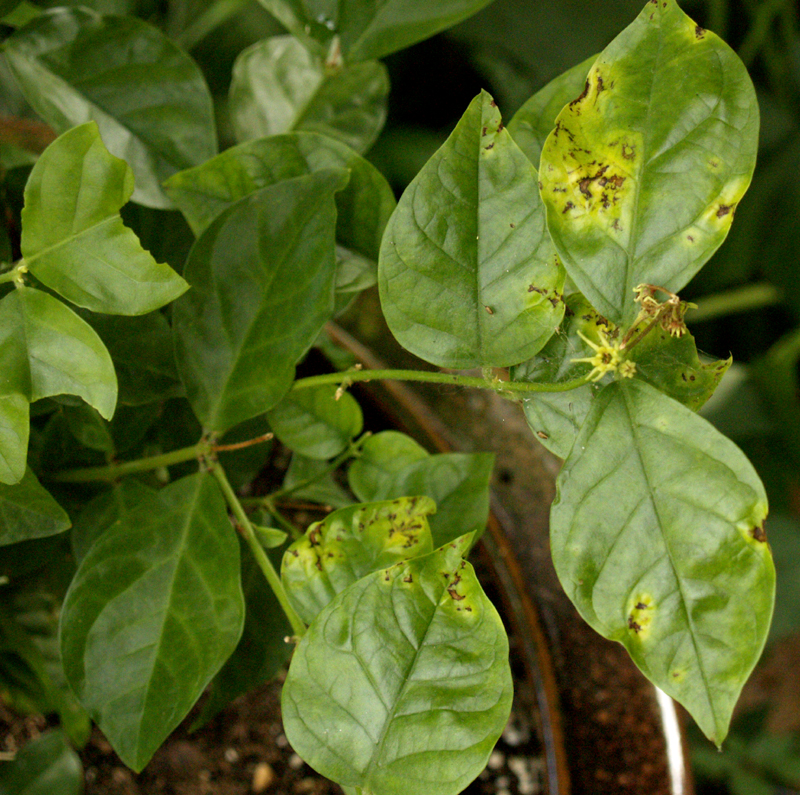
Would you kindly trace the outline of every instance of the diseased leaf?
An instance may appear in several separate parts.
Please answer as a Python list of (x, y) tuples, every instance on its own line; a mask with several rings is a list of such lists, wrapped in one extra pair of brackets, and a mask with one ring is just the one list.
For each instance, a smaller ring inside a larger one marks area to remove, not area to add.
[(83, 792), (83, 769), (80, 759), (61, 730), (56, 729), (47, 731), (24, 746), (12, 762), (4, 762), (0, 769), (0, 790), (6, 795), (79, 795)]
[(32, 170), (25, 189), (25, 206), (22, 211), (22, 253), (29, 270), (43, 283), (73, 303), (96, 312), (127, 315), (145, 314), (170, 302), (188, 288), (186, 282), (166, 264), (159, 264), (140, 244), (135, 234), (121, 222), (119, 210), (129, 199), (133, 190), (133, 173), (125, 162), (109, 154), (100, 137), (96, 122), (91, 121), (64, 133), (43, 152)]
[(321, 610), (339, 593), (367, 574), (390, 566), (399, 561), (428, 554), (434, 550), (427, 517), (436, 511), (435, 503), (427, 497), (404, 497), (396, 500), (355, 505), (331, 513), (323, 521), (312, 524), (303, 537), (294, 542), (284, 553), (281, 571), (281, 578), (292, 605), (306, 624), (310, 624)]
[(127, 765), (139, 772), (171, 731), (177, 726), (237, 645), (242, 630), (244, 607), (240, 578), (239, 547), (218, 488), (208, 473), (198, 473), (170, 484), (126, 514), (96, 540), (82, 560), (65, 599), (61, 624), (61, 647), (65, 673), (76, 695)]
[(4, 52), (13, 73), (31, 106), (57, 131), (63, 132), (90, 119), (96, 121), (103, 139), (110, 152), (128, 162), (137, 180), (133, 200), (150, 207), (167, 208), (172, 207), (160, 184), (173, 173), (203, 162), (217, 153), (217, 144), (211, 96), (200, 69), (191, 58), (158, 29), (132, 16), (105, 16), (85, 8), (57, 8), (48, 10), (4, 42)]
[(37, 538), (59, 534), (68, 529), (71, 523), (68, 515), (48, 492), (41, 485), (32, 471), (28, 468), (20, 482), (14, 485), (0, 485), (0, 545), (6, 545)]
[(467, 18), (488, 4), (492, 0), (439, 0), (435, 3), (423, 4), (415, 0), (385, 0), (379, 3), (365, 3), (361, 0), (340, 0), (308, 3), (303, 0), (260, 0), (261, 4), (269, 11), (291, 32), (301, 40), (321, 42), (323, 51), (329, 47), (334, 37), (338, 37), (340, 47), (348, 63), (382, 57), (429, 37)]
[(283, 180), (306, 175), (322, 169), (341, 168), (350, 170), (350, 179), (346, 187), (336, 194), (337, 219), (335, 236), (341, 245), (377, 262), (382, 234), (395, 204), (393, 192), (381, 173), (370, 163), (344, 144), (320, 134), (309, 132), (295, 132), (246, 142), (231, 148), (201, 165), (174, 175), (165, 184), (166, 191), (183, 213), (196, 235), (200, 235), (217, 215), (239, 200), (259, 189)]
[(455, 795), (480, 773), (508, 719), (512, 695), (507, 639), (499, 616), (481, 589), (472, 567), (460, 558), (471, 542), (468, 536), (433, 553), (363, 577), (333, 599), (312, 624), (295, 651), (282, 694), (282, 713), (286, 735), (293, 748), (316, 770), (340, 784), (383, 795)]
[(317, 388), (290, 392), (267, 414), (268, 421), (277, 438), (288, 448), (308, 458), (325, 460), (332, 458), (342, 452), (363, 429), (363, 416), (358, 402), (347, 391), (337, 396), (337, 387), (325, 385)]
[(706, 735), (719, 745), (725, 738), (734, 704), (765, 643), (773, 607), (775, 573), (763, 526), (768, 504), (762, 483), (741, 451), (699, 416), (644, 382), (634, 379), (610, 384), (598, 395), (557, 481), (558, 494), (551, 512), (551, 543), (555, 568), (566, 591), (586, 621), (601, 634), (624, 644), (636, 664), (656, 685), (685, 705)]
[[(0, 484), (13, 484), (19, 482), (25, 473), (29, 435), (29, 403), (26, 397), (20, 393), (0, 395)], [(0, 349), (0, 359), (5, 367), (5, 359)], [(7, 379), (0, 375), (0, 384)]]
[(184, 273), (192, 288), (174, 304), (173, 323), (178, 368), (194, 410), (206, 430), (223, 431), (278, 404), (293, 382), (296, 361), (307, 351), (333, 312), (335, 193), (346, 185), (347, 173), (341, 170), (324, 170), (268, 186), (242, 199), (215, 219), (193, 247)]
[(566, 105), (580, 94), (585, 84), (586, 77), (597, 56), (592, 56), (553, 79), (523, 104), (517, 111), (508, 125), (509, 133), (534, 166), (538, 169), (544, 142), (555, 126), (557, 116)]
[(112, 416), (116, 404), (117, 382), (112, 362), (108, 352), (93, 329), (60, 301), (37, 289), (22, 286), (0, 299), (0, 360), (9, 392), (24, 394), (30, 402), (55, 395), (67, 394), (81, 397), (108, 419)]
[(474, 99), (446, 143), (432, 157), (404, 192), (384, 234), (379, 263), (379, 282), (382, 307), (392, 333), (407, 350), (438, 366), (456, 368), (507, 366), (517, 364), (538, 352), (555, 330), (565, 311), (562, 296), (564, 275), (547, 233), (535, 170), (504, 129), (496, 105), (486, 91)]
[(636, 377), (645, 381), (697, 412), (711, 396), (732, 363), (732, 359), (703, 362), (699, 359), (694, 337), (686, 331), (681, 337), (673, 337), (658, 325), (630, 350), (629, 357), (637, 366)]
[[(380, 446), (367, 444), (366, 462), (355, 461), (348, 472), (349, 485), (361, 501), (378, 501), (409, 495), (424, 495), (433, 499), (437, 507), (436, 513), (429, 520), (435, 546), (440, 546), (456, 538), (466, 530), (479, 537), (485, 528), (489, 510), (489, 484), (495, 456), (488, 453), (447, 453), (417, 457), (417, 451), (406, 442), (396, 439), (382, 440)], [(397, 461), (391, 462), (395, 449), (398, 453)]]
[(279, 36), (262, 40), (241, 52), (234, 65), (229, 100), (232, 124), (238, 141), (244, 141), (287, 133), (294, 130), (303, 130), (321, 133), (343, 142), (359, 153), (366, 152), (378, 136), (386, 120), (389, 83), (387, 70), (381, 63), (374, 61), (331, 67), (320, 56), (305, 48), (294, 36)]
[(616, 324), (629, 324), (637, 313), (632, 290), (640, 283), (655, 284), (677, 293), (705, 263), (726, 237), (736, 206), (748, 186), (755, 164), (758, 133), (758, 106), (753, 85), (739, 57), (714, 34), (699, 27), (682, 12), (675, 0), (648, 3), (637, 19), (603, 51), (591, 69), (582, 93), (559, 113), (555, 129), (543, 147), (540, 175), (549, 231), (569, 275), (594, 307)]
[[(600, 343), (598, 331), (609, 332), (610, 324), (595, 311), (581, 294), (573, 293), (566, 298), (566, 314), (559, 331), (536, 356), (512, 369), (511, 376), (513, 381), (557, 383), (583, 377), (590, 371), (591, 365), (572, 361), (590, 356), (595, 353), (580, 336), (579, 332), (595, 343)], [(588, 413), (595, 395), (600, 388), (599, 384), (592, 383), (566, 392), (549, 392), (533, 393), (523, 398), (522, 407), (529, 426), (540, 442), (555, 455), (566, 458)]]

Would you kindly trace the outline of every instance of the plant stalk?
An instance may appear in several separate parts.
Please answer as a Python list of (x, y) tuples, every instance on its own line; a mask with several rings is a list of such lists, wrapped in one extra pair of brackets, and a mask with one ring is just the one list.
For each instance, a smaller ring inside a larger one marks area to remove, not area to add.
[(257, 563), (279, 603), (291, 626), (295, 637), (300, 638), (305, 634), (306, 627), (289, 602), (288, 597), (279, 576), (258, 539), (246, 513), (228, 480), (223, 469), (215, 460), (210, 465), (210, 471), (217, 481), (249, 547)]
[(218, 0), (209, 7), (175, 38), (176, 43), (186, 51), (190, 51), (211, 32), (226, 21), (251, 2), (251, 0)]
[(767, 282), (761, 282), (743, 286), (715, 294), (699, 299), (700, 303), (697, 308), (688, 310), (688, 321), (694, 323), (703, 322), (736, 313), (755, 310), (776, 304), (780, 301), (780, 293), (773, 285)]

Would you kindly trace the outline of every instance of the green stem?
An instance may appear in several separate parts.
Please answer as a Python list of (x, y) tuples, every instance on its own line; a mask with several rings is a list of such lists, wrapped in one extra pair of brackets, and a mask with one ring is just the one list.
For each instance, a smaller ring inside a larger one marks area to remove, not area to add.
[(11, 282), (15, 280), (16, 275), (15, 270), (11, 270), (0, 274), (0, 284)]
[(340, 372), (308, 377), (296, 381), (293, 386), (294, 391), (330, 384), (338, 385), (377, 380), (391, 380), (435, 383), (492, 390), (499, 393), (563, 392), (572, 390), (582, 386), (589, 382), (588, 376), (567, 381), (554, 383), (489, 380), (479, 377), (439, 372), (407, 370), (349, 370), (345, 372)]
[(217, 481), (229, 506), (256, 561), (266, 579), (292, 627), (293, 633), (297, 638), (302, 637), (305, 633), (306, 627), (291, 605), (280, 578), (265, 551), (257, 539), (255, 532), (244, 509), (229, 482), (222, 467), (216, 461), (210, 465), (210, 471)]
[(272, 516), (290, 536), (293, 540), (297, 540), (302, 536), (302, 532), (283, 516), (280, 510), (268, 496), (264, 498), (254, 498), (258, 504), (263, 505)]
[(761, 282), (743, 286), (699, 299), (700, 305), (695, 309), (690, 309), (687, 313), (689, 322), (694, 323), (703, 322), (739, 312), (750, 311), (773, 305), (780, 301), (780, 293), (771, 283)]
[(191, 24), (176, 37), (176, 43), (188, 52), (192, 49), (213, 30), (226, 21), (251, 2), (251, 0), (218, 0), (210, 6)]
[(95, 481), (113, 481), (126, 475), (144, 472), (200, 458), (212, 449), (208, 441), (201, 441), (196, 445), (153, 456), (122, 463), (103, 466), (66, 470), (53, 475), (50, 480), (61, 482), (78, 483), (83, 483)]

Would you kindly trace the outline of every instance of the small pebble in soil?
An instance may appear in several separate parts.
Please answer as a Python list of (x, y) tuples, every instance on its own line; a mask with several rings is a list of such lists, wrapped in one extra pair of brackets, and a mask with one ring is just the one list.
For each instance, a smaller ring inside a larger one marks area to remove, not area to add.
[(267, 762), (261, 762), (256, 765), (254, 769), (251, 787), (253, 793), (261, 793), (268, 789), (275, 780), (276, 776), (272, 767)]
[(230, 747), (225, 749), (224, 753), (224, 757), (226, 761), (232, 764), (236, 763), (240, 759), (239, 752), (234, 748)]
[(538, 777), (533, 769), (532, 759), (524, 757), (514, 756), (509, 758), (508, 763), (509, 768), (517, 778), (517, 788), (520, 795), (537, 795), (542, 791), (538, 781)]
[(487, 767), (491, 770), (497, 770), (501, 768), (505, 762), (505, 755), (501, 752), (495, 749), (491, 754), (489, 758), (487, 763)]
[(304, 763), (300, 756), (295, 753), (293, 753), (288, 762), (289, 767), (294, 770), (298, 770), (302, 767)]

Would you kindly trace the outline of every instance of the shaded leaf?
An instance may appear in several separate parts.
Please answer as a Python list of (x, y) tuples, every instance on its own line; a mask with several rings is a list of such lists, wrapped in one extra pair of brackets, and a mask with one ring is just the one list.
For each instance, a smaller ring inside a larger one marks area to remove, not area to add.
[(29, 437), (29, 402), (24, 395), (17, 393), (0, 395), (0, 484), (14, 484), (21, 480), (25, 472)]
[(242, 550), (242, 585), (245, 601), (245, 619), (242, 635), (235, 650), (212, 681), (209, 696), (193, 725), (194, 729), (208, 722), (238, 696), (274, 678), (290, 658), (293, 646), (285, 640), (294, 633), (264, 576), (250, 552)]
[(68, 515), (40, 483), (32, 471), (28, 468), (20, 482), (14, 485), (0, 484), (0, 546), (58, 534), (68, 529), (71, 523)]
[(306, 624), (310, 624), (333, 597), (364, 576), (403, 560), (428, 554), (434, 550), (427, 518), (437, 510), (433, 501), (425, 497), (403, 497), (396, 500), (355, 505), (331, 513), (323, 521), (312, 524), (303, 536), (292, 544), (284, 554), (281, 569), (281, 578), (292, 605)]
[(247, 142), (231, 148), (199, 166), (176, 174), (166, 182), (165, 189), (183, 213), (196, 235), (201, 234), (214, 218), (237, 201), (259, 189), (283, 180), (301, 176), (323, 169), (341, 168), (350, 170), (350, 179), (346, 187), (336, 194), (337, 219), (336, 236), (340, 244), (377, 262), (381, 238), (386, 224), (395, 204), (393, 192), (383, 176), (375, 167), (347, 146), (324, 135), (310, 132), (295, 132)]
[(379, 272), (381, 303), (392, 333), (407, 350), (436, 365), (454, 368), (505, 366), (517, 364), (538, 352), (557, 327), (564, 310), (562, 295), (564, 272), (557, 261), (545, 227), (544, 209), (540, 201), (535, 169), (503, 128), (496, 105), (486, 92), (475, 98), (444, 145), (436, 152), (405, 191), (387, 227), (381, 249)]
[(128, 766), (139, 772), (170, 732), (177, 726), (234, 649), (241, 634), (244, 612), (239, 566), (239, 546), (219, 490), (209, 474), (201, 473), (175, 481), (127, 513), (95, 541), (80, 564), (64, 603), (61, 625), (61, 647), (65, 673), (76, 695)]
[(263, 188), (243, 199), (218, 216), (193, 247), (184, 274), (193, 288), (175, 303), (173, 317), (177, 362), (192, 407), (206, 430), (223, 431), (276, 405), (293, 383), (296, 361), (307, 350), (333, 312), (335, 193), (346, 185), (346, 171), (325, 170)]
[(623, 643), (640, 669), (657, 685), (687, 708), (706, 735), (719, 745), (726, 736), (733, 706), (764, 645), (772, 613), (775, 583), (774, 568), (762, 526), (768, 509), (766, 495), (757, 474), (740, 450), (698, 415), (645, 383), (636, 379), (607, 385), (596, 399), (557, 481), (558, 495), (551, 511), (551, 544), (556, 570), (564, 588), (586, 621), (604, 636)]
[[(598, 331), (610, 331), (610, 324), (595, 311), (582, 295), (574, 293), (566, 297), (566, 314), (559, 330), (536, 356), (512, 369), (511, 376), (514, 381), (556, 383), (586, 376), (592, 365), (572, 361), (593, 355), (593, 351), (580, 336), (579, 332), (595, 343), (599, 343)], [(566, 458), (588, 413), (595, 395), (600, 388), (600, 384), (590, 383), (576, 389), (565, 392), (550, 392), (534, 393), (523, 398), (522, 407), (529, 426), (540, 442), (555, 455)]]
[(543, 147), (540, 176), (549, 232), (571, 278), (594, 307), (617, 324), (631, 323), (637, 312), (632, 290), (640, 283), (652, 283), (677, 293), (711, 256), (727, 235), (735, 208), (749, 184), (755, 163), (758, 131), (758, 104), (748, 73), (736, 54), (714, 34), (699, 27), (682, 12), (675, 0), (647, 4), (639, 17), (603, 51), (589, 72), (584, 91), (559, 114), (555, 129)]
[(167, 265), (158, 263), (142, 248), (136, 235), (122, 223), (119, 210), (129, 199), (133, 190), (133, 173), (125, 162), (109, 154), (100, 137), (96, 123), (92, 121), (64, 133), (43, 152), (32, 170), (25, 189), (25, 206), (22, 212), (22, 253), (29, 270), (43, 283), (73, 303), (96, 312), (127, 315), (144, 314), (170, 302), (188, 288), (186, 282)]
[(293, 748), (316, 770), (340, 784), (384, 795), (455, 795), (480, 773), (509, 716), (512, 694), (507, 641), (501, 620), (483, 592), (471, 566), (460, 558), (469, 543), (468, 538), (430, 554), (363, 577), (333, 599), (314, 621), (296, 649), (282, 694), (282, 711), (286, 735)]
[(390, 0), (378, 3), (365, 3), (361, 0), (342, 0), (308, 3), (301, 0), (260, 0), (261, 4), (277, 18), (284, 26), (300, 39), (311, 37), (327, 45), (335, 36), (339, 37), (339, 45), (348, 62), (382, 57), (429, 37), (467, 18), (488, 4), (492, 0), (439, 0), (435, 3), (421, 4), (415, 0)]
[(110, 453), (114, 452), (115, 447), (109, 423), (101, 417), (97, 411), (84, 403), (77, 406), (64, 406), (63, 412), (67, 425), (74, 438), (86, 447), (103, 452)]
[(84, 8), (58, 8), (47, 11), (4, 42), (5, 56), (28, 101), (40, 115), (60, 133), (91, 119), (97, 122), (104, 142), (112, 153), (128, 162), (137, 180), (133, 200), (150, 207), (169, 208), (172, 204), (161, 187), (161, 182), (175, 172), (203, 162), (216, 154), (216, 137), (211, 96), (201, 72), (193, 60), (158, 29), (134, 17), (105, 16)]
[(131, 317), (91, 314), (87, 313), (85, 318), (98, 334), (112, 356), (119, 383), (119, 403), (123, 405), (136, 406), (180, 396), (183, 390), (177, 370), (172, 345), (172, 336), (169, 324), (161, 312), (153, 312), (146, 315)]
[(4, 762), (0, 769), (0, 790), (6, 795), (52, 795), (56, 792), (60, 795), (80, 795), (83, 791), (83, 768), (79, 757), (71, 747), (63, 732), (59, 730), (50, 730), (30, 742), (20, 751), (12, 762)]
[(326, 460), (334, 457), (345, 450), (363, 428), (363, 416), (360, 406), (353, 396), (346, 391), (337, 396), (337, 386), (325, 385), (317, 388), (289, 392), (267, 415), (270, 426), (279, 440), (288, 448), (308, 458)]
[(116, 375), (108, 352), (93, 329), (60, 301), (37, 289), (24, 287), (15, 290), (0, 300), (0, 360), (11, 391), (24, 394), (31, 402), (49, 396), (65, 394), (80, 396), (106, 418), (110, 418), (115, 408), (117, 393)]
[(585, 84), (586, 77), (597, 56), (592, 56), (571, 68), (552, 80), (526, 101), (517, 111), (507, 126), (514, 140), (534, 166), (538, 169), (544, 142), (555, 126), (556, 119), (563, 108), (580, 94)]
[(350, 466), (348, 473), (348, 482), (352, 490), (361, 499), (369, 499), (369, 495), (389, 495), (393, 490), (393, 484), (399, 472), (409, 465), (427, 458), (431, 455), (412, 438), (400, 432), (391, 430), (380, 432), (369, 437), (362, 446), (360, 456)]
[(291, 489), (291, 498), (308, 500), (335, 508), (343, 508), (353, 504), (353, 498), (339, 483), (334, 476), (327, 461), (307, 458), (294, 452), (282, 484), (282, 489), (287, 490)]
[(344, 143), (360, 153), (366, 152), (377, 137), (386, 120), (389, 83), (387, 70), (380, 62), (371, 61), (333, 68), (327, 65), (321, 57), (307, 49), (294, 36), (279, 36), (262, 40), (241, 52), (234, 65), (229, 100), (232, 125), (239, 141), (272, 136), (299, 130), (323, 133)]

